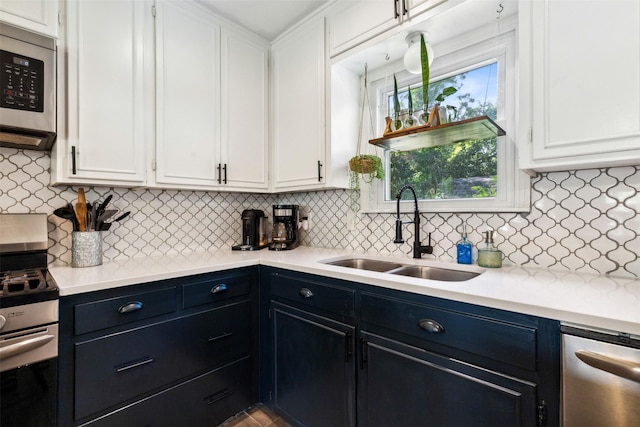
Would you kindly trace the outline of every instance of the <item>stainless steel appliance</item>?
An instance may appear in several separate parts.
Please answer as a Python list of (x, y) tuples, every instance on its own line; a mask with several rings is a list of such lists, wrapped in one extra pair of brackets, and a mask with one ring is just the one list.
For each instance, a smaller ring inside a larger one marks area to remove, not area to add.
[(47, 272), (47, 220), (45, 214), (0, 214), (0, 426), (52, 426), (56, 425), (58, 333), (58, 288)]
[(563, 365), (562, 390), (564, 427), (599, 427), (603, 426), (632, 427), (640, 426), (640, 337), (634, 337), (627, 334), (616, 334), (605, 331), (592, 331), (566, 325), (562, 326)]
[(288, 250), (296, 248), (299, 244), (297, 231), (299, 221), (298, 217), (299, 213), (299, 207), (296, 205), (273, 205), (273, 221), (272, 242), (268, 249), (273, 250)]
[(0, 23), (0, 60), (1, 64), (0, 83), (0, 146), (37, 150), (50, 150), (56, 139), (56, 45), (55, 40)]
[(242, 243), (238, 245), (232, 246), (232, 250), (257, 250), (262, 249), (268, 246), (267, 233), (267, 218), (265, 214), (262, 210), (249, 209), (242, 212)]

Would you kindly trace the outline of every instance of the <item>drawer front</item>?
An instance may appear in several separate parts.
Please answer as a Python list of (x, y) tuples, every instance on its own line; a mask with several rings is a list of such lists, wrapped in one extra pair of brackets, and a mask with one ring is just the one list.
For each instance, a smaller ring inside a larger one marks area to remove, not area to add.
[(150, 318), (175, 311), (176, 307), (176, 287), (141, 293), (80, 304), (74, 306), (74, 329), (76, 336), (86, 333)]
[(177, 386), (166, 390), (118, 411), (108, 416), (89, 423), (87, 425), (109, 427), (168, 426), (216, 426), (228, 418), (245, 409), (257, 401), (257, 397), (252, 394), (252, 383), (251, 358), (247, 357), (217, 370), (204, 374)]
[(271, 275), (271, 293), (274, 298), (282, 298), (310, 308), (315, 308), (321, 311), (330, 313), (344, 317), (354, 317), (355, 297), (355, 291), (350, 289), (342, 288), (314, 281), (298, 278), (284, 274), (275, 273)]
[(219, 366), (249, 354), (251, 342), (251, 319), (249, 302), (243, 302), (191, 316), (114, 334), (101, 338), (76, 344), (75, 351), (75, 418), (80, 419), (193, 374)]
[(252, 283), (258, 280), (255, 275), (248, 272), (234, 272), (236, 273), (210, 275), (210, 277), (205, 277), (198, 281), (183, 286), (183, 309), (208, 304), (214, 304), (234, 298), (245, 296), (249, 297)]
[(536, 369), (536, 342), (537, 336), (535, 328), (516, 325), (489, 318), (471, 315), (384, 297), (362, 293), (362, 307), (363, 329), (381, 333), (392, 331), (402, 334), (414, 345), (426, 347), (433, 343), (470, 353), (533, 371)]

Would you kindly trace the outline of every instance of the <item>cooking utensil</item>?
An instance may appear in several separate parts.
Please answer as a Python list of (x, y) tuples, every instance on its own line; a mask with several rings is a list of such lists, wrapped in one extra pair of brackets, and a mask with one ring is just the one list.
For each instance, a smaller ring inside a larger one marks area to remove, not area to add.
[(96, 230), (101, 231), (105, 231), (104, 225), (105, 225), (106, 221), (116, 214), (119, 211), (116, 209), (107, 209), (102, 212), (98, 217), (96, 221)]
[(75, 206), (75, 212), (78, 220), (79, 226), (79, 231), (87, 231), (87, 208), (85, 194), (83, 188), (79, 188), (78, 193), (78, 200)]
[(101, 216), (106, 209), (113, 196), (114, 195), (108, 195), (105, 199), (99, 206), (97, 210), (97, 217)]
[(118, 222), (124, 219), (129, 216), (131, 212), (129, 211), (126, 212), (115, 219), (114, 218), (113, 222)]
[(72, 207), (65, 205), (64, 207), (55, 209), (53, 214), (63, 219), (70, 220), (72, 223), (73, 231), (78, 231), (79, 224), (78, 223), (76, 214)]

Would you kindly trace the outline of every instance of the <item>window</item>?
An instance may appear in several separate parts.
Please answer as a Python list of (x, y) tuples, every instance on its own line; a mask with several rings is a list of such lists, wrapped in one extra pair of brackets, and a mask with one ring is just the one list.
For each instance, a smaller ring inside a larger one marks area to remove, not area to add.
[[(458, 89), (456, 93), (447, 97), (441, 105), (448, 105), (447, 113), (451, 119), (464, 119), (486, 114), (506, 131), (506, 136), (482, 140), (472, 140), (405, 152), (384, 151), (385, 183), (374, 182), (369, 189), (373, 195), (361, 199), (363, 212), (395, 212), (395, 196), (401, 185), (412, 184), (420, 199), (420, 209), (426, 212), (491, 212), (528, 211), (530, 207), (530, 178), (517, 167), (515, 143), (516, 89), (515, 28), (504, 28), (503, 34), (480, 38), (488, 32), (466, 33), (463, 40), (450, 41), (447, 46), (464, 46), (460, 48), (438, 49), (432, 68), (428, 99), (433, 100), (445, 87), (452, 86)], [(397, 77), (401, 109), (408, 107), (408, 90), (410, 86), (414, 108), (422, 110), (421, 76), (409, 74), (400, 61), (370, 73), (370, 98), (377, 101), (376, 111), (377, 135), (382, 135), (385, 116), (393, 117), (393, 74)]]

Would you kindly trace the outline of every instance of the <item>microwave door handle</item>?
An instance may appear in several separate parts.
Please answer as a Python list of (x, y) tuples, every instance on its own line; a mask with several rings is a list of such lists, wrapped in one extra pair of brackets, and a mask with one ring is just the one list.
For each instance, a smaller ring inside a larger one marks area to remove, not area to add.
[(25, 353), (29, 351), (42, 346), (48, 343), (56, 337), (53, 335), (45, 335), (33, 338), (32, 338), (1, 348), (0, 349), (0, 361), (10, 357), (20, 354)]
[(576, 356), (585, 363), (593, 367), (630, 380), (636, 382), (640, 383), (640, 363), (614, 357), (608, 356), (594, 352), (582, 350), (575, 351)]

